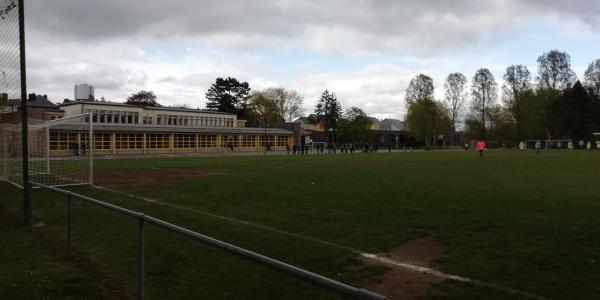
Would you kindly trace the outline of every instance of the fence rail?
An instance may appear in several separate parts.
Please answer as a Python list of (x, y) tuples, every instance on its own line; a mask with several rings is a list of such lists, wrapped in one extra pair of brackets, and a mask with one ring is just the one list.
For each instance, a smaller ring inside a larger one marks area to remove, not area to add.
[(51, 191), (63, 194), (67, 196), (68, 206), (67, 215), (67, 254), (70, 255), (71, 239), (71, 222), (72, 200), (77, 199), (114, 211), (129, 217), (137, 219), (137, 254), (136, 258), (137, 276), (137, 299), (144, 299), (144, 270), (145, 264), (144, 241), (144, 224), (147, 222), (162, 228), (200, 242), (226, 251), (267, 266), (303, 280), (323, 287), (343, 295), (351, 297), (355, 299), (366, 299), (371, 300), (388, 299), (387, 297), (374, 293), (364, 289), (354, 287), (317, 274), (280, 261), (257, 253), (210, 237), (156, 218), (147, 215), (143, 213), (131, 210), (69, 191), (39, 183), (31, 182), (31, 185)]

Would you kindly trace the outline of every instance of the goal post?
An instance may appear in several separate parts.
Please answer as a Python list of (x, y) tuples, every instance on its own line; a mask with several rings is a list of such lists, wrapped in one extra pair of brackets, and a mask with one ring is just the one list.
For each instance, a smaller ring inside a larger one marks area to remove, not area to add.
[[(93, 128), (91, 114), (84, 114), (45, 122), (33, 120), (28, 121), (28, 165), (30, 181), (50, 186), (60, 186), (93, 184)], [(12, 146), (21, 135), (21, 126), (4, 126), (0, 133), (0, 153), (2, 157), (0, 161), (2, 173), (0, 178), (19, 187), (23, 187), (22, 176), (22, 167), (18, 166), (22, 159), (22, 151)]]
[(538, 149), (543, 150), (551, 150), (556, 149), (554, 150), (568, 149), (570, 142), (572, 145), (573, 141), (572, 140), (566, 139), (564, 140), (528, 140), (524, 141), (526, 150), (527, 149), (536, 149), (536, 144), (540, 143), (539, 144), (540, 148)]

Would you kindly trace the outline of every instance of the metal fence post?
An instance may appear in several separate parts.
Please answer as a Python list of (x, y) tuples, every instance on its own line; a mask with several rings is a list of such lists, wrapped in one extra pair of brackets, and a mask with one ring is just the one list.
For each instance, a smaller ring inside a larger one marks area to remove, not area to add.
[(71, 232), (72, 212), (72, 195), (68, 193), (67, 198), (68, 205), (67, 218), (67, 256), (70, 257), (71, 251), (70, 252), (71, 236)]
[(137, 227), (137, 278), (138, 276), (137, 283), (137, 299), (144, 299), (144, 239), (144, 214), (140, 214), (138, 218)]

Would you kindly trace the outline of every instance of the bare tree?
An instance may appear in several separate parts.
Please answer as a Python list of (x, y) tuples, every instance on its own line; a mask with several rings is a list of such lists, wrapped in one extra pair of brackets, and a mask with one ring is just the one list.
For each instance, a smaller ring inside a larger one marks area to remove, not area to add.
[(506, 106), (516, 125), (517, 138), (520, 138), (522, 134), (521, 129), (522, 118), (521, 117), (521, 106), (522, 100), (527, 92), (531, 91), (531, 76), (527, 67), (522, 65), (512, 65), (507, 68), (504, 77), (503, 93), (505, 106)]
[(475, 74), (472, 80), (472, 85), (471, 90), (472, 94), (471, 113), (480, 122), (481, 130), (481, 138), (486, 138), (486, 121), (489, 117), (488, 115), (490, 110), (497, 98), (497, 84), (492, 73), (487, 68), (480, 68)]
[(464, 107), (466, 101), (467, 95), (466, 88), (467, 90), (467, 78), (461, 73), (453, 73), (449, 74), (444, 85), (445, 93), (445, 100), (451, 122), (453, 132), (456, 131), (457, 126), (458, 118)]
[(286, 122), (292, 122), (296, 118), (301, 117), (304, 111), (303, 108), (303, 97), (293, 90), (287, 90), (283, 88), (269, 88), (262, 92), (265, 96), (274, 100), (277, 104), (277, 106), (281, 115)]
[(538, 80), (541, 87), (550, 89), (555, 92), (564, 90), (566, 88), (573, 85), (577, 78), (577, 77), (571, 68), (570, 61), (570, 57), (568, 53), (557, 50), (552, 50), (551, 52), (545, 53), (538, 58)]
[(420, 74), (411, 80), (408, 88), (406, 90), (405, 99), (407, 106), (410, 106), (411, 104), (421, 100), (434, 100), (434, 90), (433, 79), (429, 76), (424, 74)]
[(597, 59), (591, 63), (586, 71), (584, 76), (585, 82), (586, 87), (592, 91), (595, 96), (600, 98), (600, 59)]

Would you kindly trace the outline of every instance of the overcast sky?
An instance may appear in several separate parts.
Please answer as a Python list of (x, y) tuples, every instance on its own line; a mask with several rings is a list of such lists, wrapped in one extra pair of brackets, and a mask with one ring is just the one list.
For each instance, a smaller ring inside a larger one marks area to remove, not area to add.
[(580, 78), (590, 62), (600, 57), (600, 1), (582, 0), (410, 0), (260, 0), (187, 0), (101, 0), (36, 0), (26, 2), (28, 74), (29, 91), (48, 95), (54, 102), (73, 97), (73, 84), (88, 83), (96, 87), (96, 97), (112, 101), (124, 101), (128, 95), (141, 89), (153, 90), (163, 105), (186, 104), (192, 107), (204, 107), (206, 90), (217, 77), (231, 76), (250, 83), (253, 90), (279, 86), (296, 90), (305, 97), (305, 112), (312, 113), (319, 94), (326, 89), (336, 92), (344, 108), (356, 106), (378, 118), (405, 116), (404, 92), (411, 78), (422, 72), (434, 77), (437, 95), (441, 99), (444, 78), (450, 72), (462, 72), (470, 79), (479, 67), (488, 67), (500, 83), (505, 67), (511, 64), (526, 64), (533, 74), (537, 73), (536, 59), (542, 53), (556, 48), (571, 54), (573, 68)]

